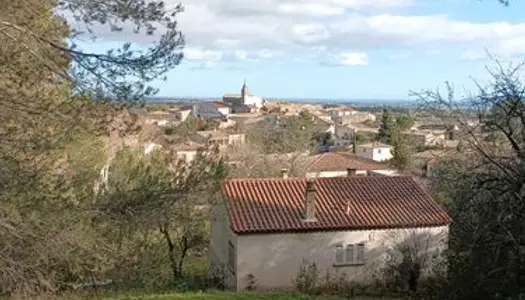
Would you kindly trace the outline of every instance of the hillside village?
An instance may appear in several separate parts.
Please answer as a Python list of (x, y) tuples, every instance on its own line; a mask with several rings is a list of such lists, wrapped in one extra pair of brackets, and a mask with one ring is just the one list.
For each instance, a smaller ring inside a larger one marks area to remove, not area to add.
[[(466, 3), (423, 1), (309, 1), (201, 0), (177, 2), (156, 0), (0, 0), (0, 241), (0, 299), (13, 300), (183, 300), (375, 300), (525, 300), (525, 64), (505, 64), (523, 53), (519, 37), (525, 27), (518, 1), (497, 0)], [(479, 71), (477, 49), (485, 43), (496, 52), (493, 65), (473, 87), (458, 93), (449, 81), (437, 89), (427, 88), (448, 77), (457, 79)], [(287, 101), (258, 95), (275, 95), (295, 99), (313, 97), (324, 100)], [(176, 99), (155, 99), (155, 95), (173, 95)], [(411, 103), (405, 107), (391, 104), (398, 101)], [(238, 79), (248, 74), (252, 81)]]
[[(442, 158), (462, 152), (460, 141), (463, 137), (457, 125), (433, 122), (410, 111), (400, 115), (407, 123), (400, 133), (406, 149), (403, 157), (411, 162), (401, 167), (392, 163), (400, 146), (389, 145), (380, 136), (389, 113), (386, 109), (377, 115), (347, 106), (305, 104), (264, 100), (251, 94), (245, 81), (239, 94), (225, 94), (222, 101), (199, 102), (190, 104), (164, 104), (133, 112), (139, 126), (139, 133), (116, 139), (128, 146), (143, 147), (145, 155), (157, 150), (171, 152), (175, 160), (192, 167), (204, 155), (219, 156), (229, 168), (228, 177), (222, 184), (223, 207), (218, 210), (212, 218), (208, 255), (211, 267), (227, 266), (227, 271), (221, 273), (225, 287), (239, 291), (253, 288), (250, 278), (257, 281), (258, 290), (292, 290), (296, 288), (292, 281), (304, 257), (311, 259), (320, 269), (350, 272), (352, 282), (370, 282), (370, 275), (381, 271), (379, 266), (394, 239), (411, 241), (406, 243), (426, 244), (426, 255), (436, 255), (444, 250), (451, 220), (445, 212), (428, 194), (434, 164)], [(279, 246), (302, 254), (292, 259), (285, 255), (281, 259), (274, 250), (265, 254), (258, 251), (265, 245), (280, 245), (285, 239), (286, 245)], [(321, 246), (318, 234), (325, 231), (331, 242)], [(296, 236), (296, 232), (311, 233), (311, 238)], [(286, 268), (270, 267), (269, 261), (274, 261)], [(307, 248), (315, 248), (319, 253), (309, 253)]]
[[(245, 81), (239, 94), (225, 94), (222, 101), (214, 101), (189, 104), (167, 104), (153, 111), (135, 110), (141, 123), (156, 133), (143, 137), (141, 141), (147, 149), (155, 147), (166, 147), (177, 153), (180, 157), (189, 162), (200, 152), (215, 144), (231, 166), (244, 165), (248, 162), (253, 166), (269, 162), (297, 176), (309, 176), (315, 168), (316, 177), (331, 177), (346, 173), (347, 169), (355, 169), (358, 175), (375, 175), (396, 176), (401, 174), (388, 163), (392, 156), (393, 146), (379, 141), (375, 138), (379, 130), (382, 114), (375, 114), (347, 106), (296, 103), (264, 100), (251, 94)], [(410, 170), (403, 170), (403, 174), (409, 174), (423, 179), (431, 175), (432, 162), (448, 151), (457, 149), (461, 137), (458, 126), (414, 116), (409, 127), (403, 131), (404, 138), (408, 140), (411, 146), (411, 154), (414, 164)], [(273, 136), (280, 121), (292, 117), (307, 117), (312, 125), (309, 133), (313, 136), (324, 136), (313, 145), (307, 143), (298, 146), (296, 152), (271, 151), (267, 153), (255, 150), (256, 138), (254, 132), (268, 127), (266, 135)], [(190, 123), (196, 123), (190, 133), (180, 129)], [(279, 175), (281, 170), (267, 170), (268, 174)]]

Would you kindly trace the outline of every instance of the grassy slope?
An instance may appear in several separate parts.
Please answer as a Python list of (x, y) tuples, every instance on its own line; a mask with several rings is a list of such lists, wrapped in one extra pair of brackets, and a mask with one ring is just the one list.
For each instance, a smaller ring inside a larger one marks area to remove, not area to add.
[[(343, 298), (332, 296), (311, 296), (295, 293), (256, 293), (246, 292), (242, 293), (226, 292), (196, 293), (176, 293), (154, 294), (142, 294), (138, 293), (128, 294), (121, 294), (114, 296), (99, 296), (92, 299), (111, 300), (142, 300), (140, 299), (149, 300), (342, 300)], [(361, 297), (351, 298), (357, 300), (374, 300), (378, 299), (393, 300), (392, 298), (379, 298)]]

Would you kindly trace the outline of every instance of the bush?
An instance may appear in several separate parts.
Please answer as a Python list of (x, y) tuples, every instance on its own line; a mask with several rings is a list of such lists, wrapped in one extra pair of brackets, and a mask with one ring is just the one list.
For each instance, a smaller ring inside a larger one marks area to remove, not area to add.
[(302, 263), (298, 274), (295, 280), (297, 290), (303, 293), (310, 294), (314, 294), (318, 292), (317, 288), (318, 288), (319, 273), (320, 273), (316, 263), (309, 263), (305, 258)]
[(256, 287), (257, 281), (254, 275), (252, 274), (248, 274), (248, 284), (246, 288), (247, 291), (255, 291), (257, 287), (257, 285)]

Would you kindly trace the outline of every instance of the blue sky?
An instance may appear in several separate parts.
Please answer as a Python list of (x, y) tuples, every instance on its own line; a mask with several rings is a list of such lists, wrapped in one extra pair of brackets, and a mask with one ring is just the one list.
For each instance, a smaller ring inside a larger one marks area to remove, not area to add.
[[(446, 80), (453, 82), (460, 89), (473, 90), (472, 76), (481, 82), (487, 81), (485, 66), (490, 63), (486, 55), (485, 48), (503, 61), (519, 61), (525, 52), (525, 1), (513, 1), (510, 7), (503, 7), (494, 0), (182, 0), (186, 11), (179, 16), (180, 28), (186, 36), (185, 60), (175, 69), (169, 73), (167, 82), (155, 83), (160, 89), (160, 96), (220, 97), (224, 92), (238, 92), (245, 77), (252, 93), (265, 97), (280, 98), (370, 99), (405, 99), (409, 91), (441, 87)], [(117, 42), (130, 40), (144, 46), (148, 41), (146, 37), (109, 34), (93, 44), (83, 46), (93, 50), (101, 50)]]

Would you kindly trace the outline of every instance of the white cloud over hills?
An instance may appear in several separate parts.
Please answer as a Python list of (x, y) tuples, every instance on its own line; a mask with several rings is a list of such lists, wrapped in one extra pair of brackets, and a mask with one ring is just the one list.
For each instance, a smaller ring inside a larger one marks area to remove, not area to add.
[[(525, 22), (516, 24), (503, 22), (479, 23), (453, 19), (445, 15), (404, 15), (413, 5), (426, 5), (418, 0), (186, 0), (183, 4), (186, 10), (179, 15), (179, 26), (186, 38), (185, 60), (201, 63), (203, 66), (212, 67), (224, 62), (241, 61), (250, 61), (255, 62), (280, 58), (297, 60), (304, 56), (315, 55), (318, 62), (327, 65), (337, 65), (350, 66), (366, 64), (374, 59), (369, 52), (375, 49), (391, 49), (393, 54), (420, 47), (423, 54), (429, 49), (437, 51), (450, 45), (457, 45), (466, 51), (457, 53), (458, 59), (477, 59), (485, 57), (485, 48), (506, 58), (525, 53)], [(179, 1), (166, 0), (167, 4), (175, 4)]]

